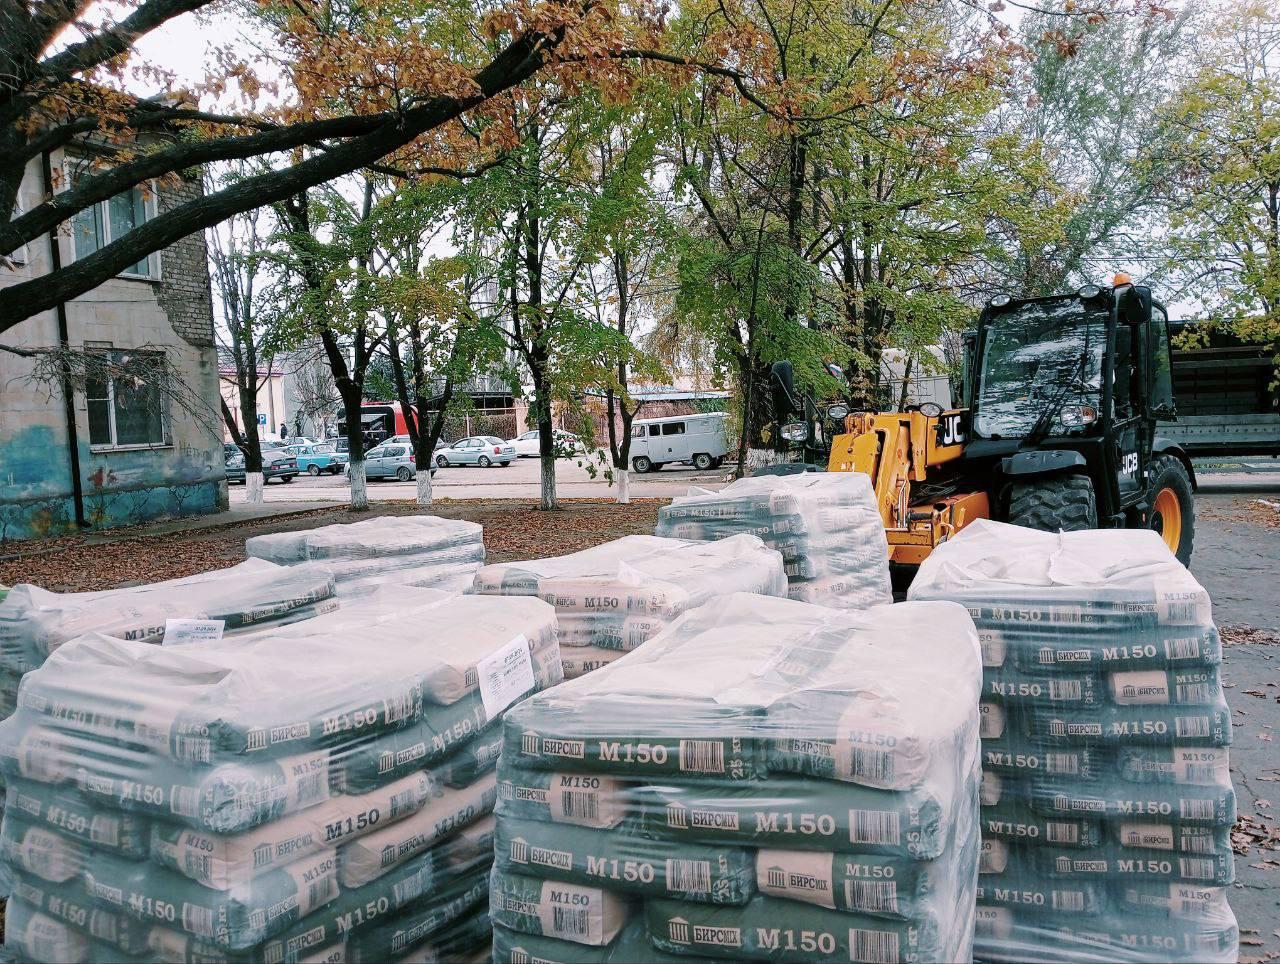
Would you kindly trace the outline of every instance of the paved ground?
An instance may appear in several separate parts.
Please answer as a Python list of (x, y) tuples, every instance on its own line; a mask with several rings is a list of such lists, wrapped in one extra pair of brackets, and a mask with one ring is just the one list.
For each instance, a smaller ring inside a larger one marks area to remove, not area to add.
[[(444, 499), (515, 498), (537, 498), (539, 493), (539, 461), (533, 458), (522, 458), (505, 467), (454, 466), (438, 469), (433, 479), (433, 498)], [(687, 466), (669, 466), (657, 472), (644, 475), (631, 474), (631, 493), (633, 498), (669, 498), (684, 494), (691, 484), (723, 483), (729, 479), (729, 468), (702, 474)], [(349, 500), (349, 484), (344, 476), (311, 476), (303, 475), (286, 484), (276, 480), (264, 488), (264, 502), (285, 502), (340, 503)], [(561, 498), (607, 498), (616, 496), (616, 489), (604, 477), (602, 463), (594, 461), (595, 477), (587, 470), (585, 458), (562, 459), (557, 462), (557, 495)], [(371, 502), (416, 498), (416, 482), (369, 481), (368, 490)], [(243, 485), (229, 487), (229, 498), (233, 505), (244, 504), (245, 492)]]
[(1280, 746), (1273, 739), (1280, 730), (1280, 513), (1251, 504), (1254, 497), (1223, 493), (1202, 493), (1197, 500), (1197, 542), (1191, 568), (1213, 597), (1215, 618), (1227, 643), (1223, 674), (1234, 723), (1233, 768), (1240, 818), (1233, 838), (1237, 853), (1237, 880), (1230, 900), (1242, 927), (1241, 960), (1269, 960), (1280, 957), (1280, 822), (1272, 814), (1280, 810)]

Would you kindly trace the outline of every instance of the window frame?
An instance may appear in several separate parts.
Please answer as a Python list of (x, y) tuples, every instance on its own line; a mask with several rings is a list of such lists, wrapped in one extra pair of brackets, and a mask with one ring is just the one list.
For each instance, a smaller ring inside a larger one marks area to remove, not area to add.
[[(107, 378), (107, 395), (105, 399), (107, 407), (107, 421), (111, 440), (107, 442), (93, 442), (89, 410), (89, 401), (105, 401), (100, 398), (91, 398), (87, 385), (83, 391), (86, 421), (86, 435), (91, 453), (165, 450), (174, 448), (169, 407), (163, 394), (158, 393), (162, 442), (119, 443), (116, 416), (116, 395), (115, 376)], [(161, 352), (118, 348), (110, 343), (98, 342), (85, 342), (85, 352), (114, 353), (131, 351), (136, 354), (157, 355)]]
[(660, 423), (662, 431), (661, 436), (665, 437), (683, 435), (687, 434), (687, 427), (685, 421), (677, 421)]
[[(110, 204), (119, 194), (95, 203), (72, 214), (68, 219), (70, 230), (71, 263), (80, 260), (76, 238), (76, 217), (95, 209), (103, 227), (103, 248), (113, 242)], [(126, 189), (122, 194), (135, 190), (141, 191), (144, 215), (143, 224), (147, 223), (158, 216), (158, 194), (154, 180), (150, 179)], [(162, 282), (162, 260), (159, 251), (145, 255), (149, 273), (141, 274), (125, 269), (113, 277), (156, 283)], [(69, 154), (65, 162), (70, 174), (65, 178), (66, 190), (70, 190), (76, 176), (85, 171), (91, 171), (87, 157)]]

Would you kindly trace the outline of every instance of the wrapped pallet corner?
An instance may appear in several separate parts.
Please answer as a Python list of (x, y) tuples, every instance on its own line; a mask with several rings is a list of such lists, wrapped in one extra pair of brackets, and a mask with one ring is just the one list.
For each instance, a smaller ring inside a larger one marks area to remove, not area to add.
[(40, 961), (224, 961), (248, 964), (399, 960), (445, 948), (460, 959), (488, 948), (489, 930), (483, 912), (493, 851), (499, 719), (512, 703), (562, 679), (553, 608), (537, 599), (497, 599), (399, 587), (315, 620), (234, 638), (159, 646), (98, 633), (67, 641), (21, 682), (16, 713), (0, 725), (0, 762), (10, 790), (0, 831), (0, 856), (14, 877), (4, 949), (20, 959)]
[(490, 898), (496, 963), (677, 961), (700, 957), (734, 960), (896, 962), (969, 960), (979, 853), (978, 827), (980, 654), (974, 625), (961, 606), (945, 603), (880, 606), (856, 614), (762, 595), (730, 594), (684, 614), (628, 657), (521, 703), (505, 716), (499, 772), (495, 863)]
[(785, 596), (787, 585), (781, 556), (753, 536), (743, 535), (712, 544), (636, 534), (566, 556), (486, 566), (476, 573), (472, 590), (483, 595), (537, 596), (556, 607), (566, 678), (576, 678), (613, 661), (659, 633), (677, 616), (710, 600), (736, 591)]
[(846, 609), (858, 609), (892, 601), (889, 573), (887, 540), (869, 477), (860, 473), (807, 473), (787, 476), (763, 476), (741, 479), (716, 492), (692, 487), (687, 495), (660, 509), (657, 535), (686, 539), (715, 540), (745, 534), (757, 536), (783, 556), (790, 599)]
[(246, 542), (246, 555), (287, 566), (305, 562), (321, 562), (335, 574), (340, 597), (357, 597), (380, 585), (402, 585), (460, 591), (467, 589), (474, 573), (484, 562), (485, 552), (480, 524), (425, 515), (372, 518), (361, 522), (337, 524), (312, 529), (266, 534), (249, 538)]
[(1220, 681), (1221, 647), (1208, 595), (1153, 531), (1138, 530), (1079, 531), (1057, 535), (981, 520), (935, 550), (921, 567), (909, 593), (912, 600), (953, 600), (966, 606), (978, 626), (984, 661), (982, 709), (982, 865), (978, 893), (976, 955), (983, 960), (1023, 961), (1235, 962), (1239, 930), (1227, 900), (1235, 874), (1229, 834), (1237, 813), (1229, 769), (1230, 717)]

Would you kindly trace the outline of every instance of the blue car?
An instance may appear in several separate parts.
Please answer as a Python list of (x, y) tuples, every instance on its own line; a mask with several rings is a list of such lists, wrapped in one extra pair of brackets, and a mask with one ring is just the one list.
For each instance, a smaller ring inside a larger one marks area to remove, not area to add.
[(346, 465), (347, 457), (345, 453), (338, 452), (335, 445), (328, 443), (287, 444), (283, 450), (294, 456), (299, 470), (308, 472), (311, 476), (317, 476), (323, 473), (340, 474)]

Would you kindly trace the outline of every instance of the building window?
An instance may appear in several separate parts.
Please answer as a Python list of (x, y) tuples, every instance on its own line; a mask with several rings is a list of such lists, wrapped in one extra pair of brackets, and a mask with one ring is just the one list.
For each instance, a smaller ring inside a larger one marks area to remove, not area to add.
[(137, 352), (103, 349), (96, 353), (107, 363), (91, 367), (85, 386), (88, 414), (90, 446), (97, 447), (163, 446), (168, 444), (166, 413), (157, 375), (164, 358), (159, 352)]
[[(142, 187), (133, 187), (127, 191), (78, 212), (72, 218), (75, 255), (77, 259), (85, 257), (140, 226), (155, 215), (155, 194)], [(159, 277), (159, 255), (150, 255), (123, 270), (121, 276), (155, 279)], [(73, 182), (90, 173), (86, 167), (73, 175)]]

